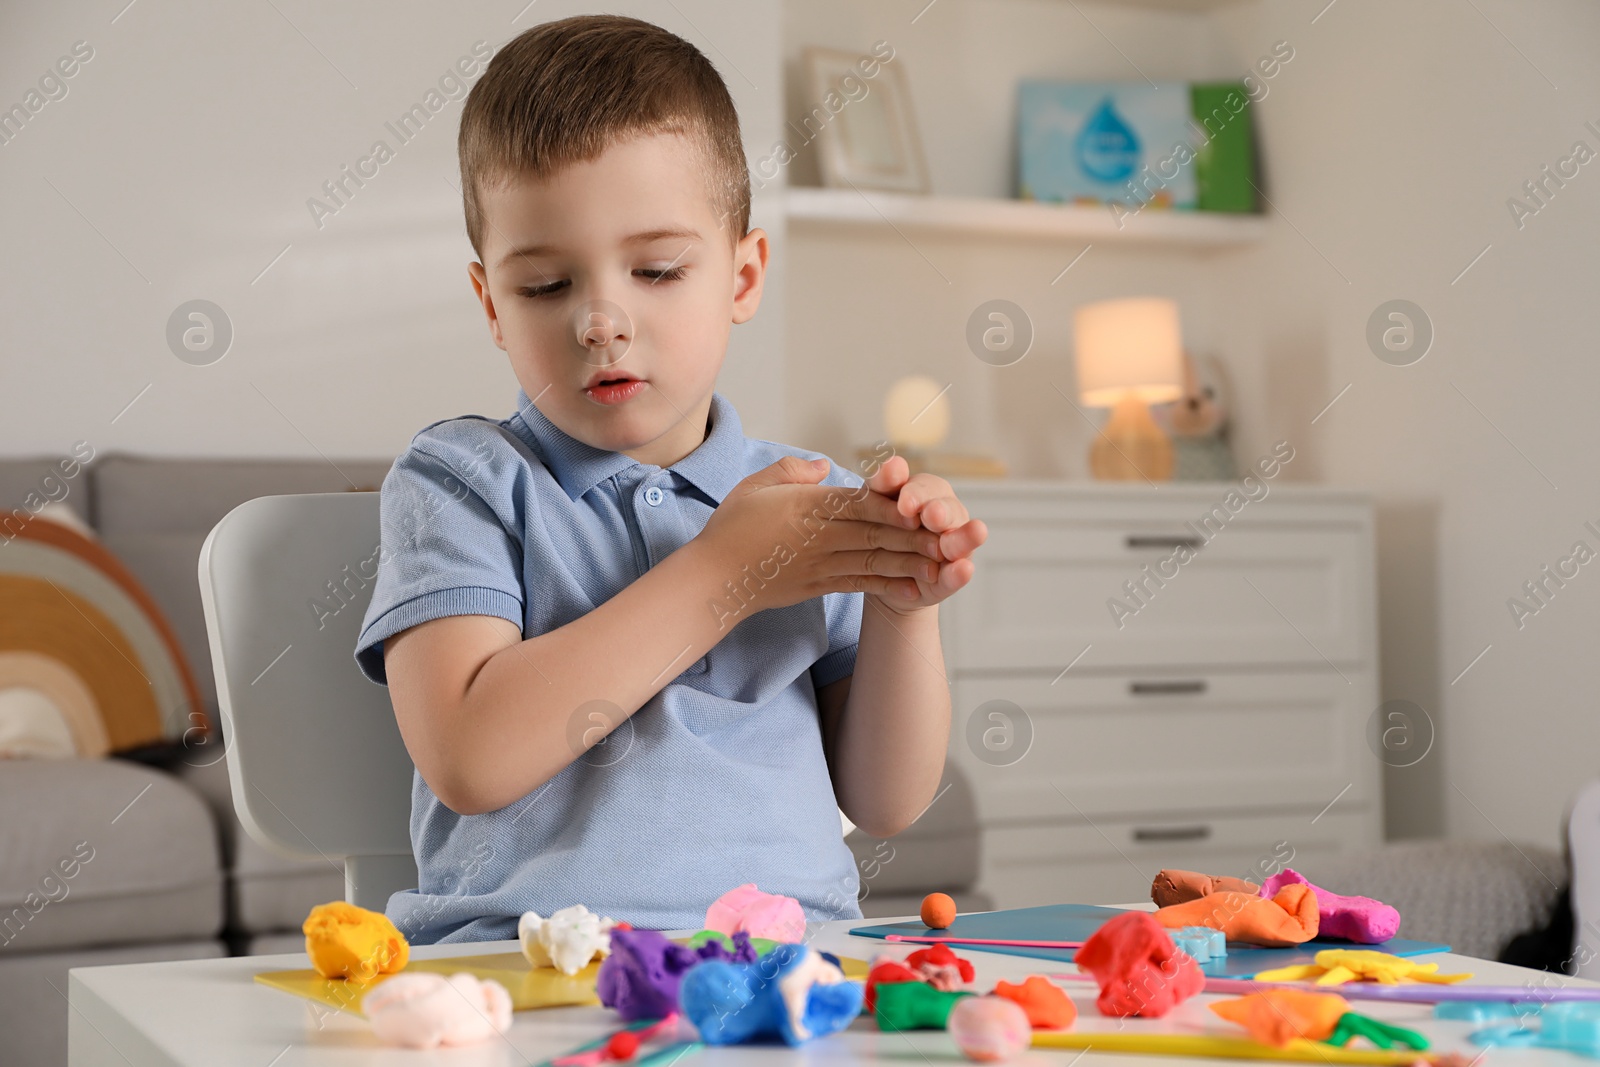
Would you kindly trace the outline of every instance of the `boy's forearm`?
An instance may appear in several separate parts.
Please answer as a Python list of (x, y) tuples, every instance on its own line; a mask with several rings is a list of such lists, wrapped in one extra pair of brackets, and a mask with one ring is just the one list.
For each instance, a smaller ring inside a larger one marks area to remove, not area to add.
[(908, 827), (932, 802), (944, 768), (950, 727), (950, 698), (940, 643), (937, 604), (905, 616), (891, 611), (866, 598), (856, 661), (846, 703), (833, 744), (832, 763), (836, 794), (843, 810), (863, 831), (874, 837), (890, 837)]
[(537, 788), (573, 762), (708, 651), (731, 629), (737, 619), (719, 617), (710, 607), (725, 571), (705, 544), (691, 540), (604, 603), (561, 628), (512, 644), (489, 658), (473, 679), (463, 699), (462, 732), (456, 739), (456, 780), (466, 785), (477, 811), (497, 810)]

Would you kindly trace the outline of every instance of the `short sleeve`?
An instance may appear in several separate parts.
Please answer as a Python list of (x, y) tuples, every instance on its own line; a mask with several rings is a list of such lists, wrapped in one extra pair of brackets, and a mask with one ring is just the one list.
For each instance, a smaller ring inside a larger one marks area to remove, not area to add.
[[(358, 665), (368, 679), (387, 685), (383, 656), (384, 639), (436, 618), (459, 615), (486, 615), (504, 618), (523, 628), (522, 539), (497, 513), (481, 474), (484, 464), (472, 462), (473, 451), (482, 452), (482, 441), (474, 449), (452, 439), (476, 432), (459, 428), (450, 436), (421, 434), (396, 461), (382, 484), (379, 567), (372, 596), (354, 652)], [(478, 423), (480, 436), (496, 433), (491, 424)], [(475, 471), (479, 477), (467, 477), (462, 471)]]
[[(810, 670), (814, 687), (818, 689), (853, 674), (860, 633), (865, 593), (828, 593), (822, 597), (828, 635), (828, 650), (814, 662)], [(864, 479), (850, 470), (834, 465), (822, 483), (847, 488), (855, 488), (864, 484)]]

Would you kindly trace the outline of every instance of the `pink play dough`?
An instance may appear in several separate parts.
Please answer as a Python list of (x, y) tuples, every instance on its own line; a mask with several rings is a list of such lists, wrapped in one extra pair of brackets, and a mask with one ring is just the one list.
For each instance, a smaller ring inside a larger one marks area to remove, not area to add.
[(803, 942), (806, 925), (803, 909), (795, 898), (761, 892), (754, 883), (747, 883), (725, 893), (707, 909), (704, 928), (730, 935), (741, 931), (753, 937), (785, 943)]
[(1364, 944), (1377, 944), (1396, 936), (1402, 919), (1395, 908), (1370, 898), (1355, 896), (1342, 896), (1313, 885), (1295, 870), (1287, 869), (1267, 880), (1260, 892), (1260, 896), (1271, 899), (1286, 884), (1306, 884), (1315, 895), (1319, 914), (1318, 936), (1343, 939)]
[(394, 975), (369, 991), (362, 1000), (361, 1009), (371, 1023), (375, 1034), (383, 1044), (422, 1049), (473, 1044), (509, 1030), (512, 1018), (511, 994), (500, 984), (462, 971), (448, 977), (437, 973), (414, 972)]

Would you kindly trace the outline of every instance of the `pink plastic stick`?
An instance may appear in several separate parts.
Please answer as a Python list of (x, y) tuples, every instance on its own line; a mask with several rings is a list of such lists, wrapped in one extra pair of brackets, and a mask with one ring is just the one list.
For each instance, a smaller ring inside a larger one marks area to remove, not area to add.
[(1077, 949), (1082, 947), (1082, 942), (1039, 940), (1011, 940), (920, 936), (891, 934), (886, 937), (886, 941), (897, 942), (958, 944), (980, 946), (986, 945), (995, 946), (1048, 948), (1061, 949)]

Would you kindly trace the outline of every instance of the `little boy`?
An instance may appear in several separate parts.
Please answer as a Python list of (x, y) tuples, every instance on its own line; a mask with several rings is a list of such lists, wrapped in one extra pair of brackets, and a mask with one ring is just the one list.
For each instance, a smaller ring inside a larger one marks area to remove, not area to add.
[(915, 476), (889, 451), (865, 481), (815, 453), (745, 437), (733, 406), (713, 389), (732, 327), (756, 314), (770, 250), (764, 231), (748, 229), (749, 181), (735, 110), (722, 79), (698, 49), (658, 26), (619, 16), (580, 16), (527, 30), (498, 52), (463, 106), (459, 148), (474, 291), (521, 387), (513, 416), (452, 418), (419, 431), (383, 482), (381, 567), (355, 655), (366, 676), (389, 687), (400, 730), (415, 765), (411, 833), (420, 885), (392, 896), (386, 911), (413, 944), (515, 938), (519, 915), (577, 904), (644, 928), (699, 928), (711, 901), (744, 882), (799, 899), (809, 919), (860, 918), (855, 864), (841, 832), (840, 811), (874, 837), (898, 834), (932, 802), (945, 757), (951, 710), (939, 643), (937, 605), (972, 578), (971, 555), (987, 535), (939, 477)]

